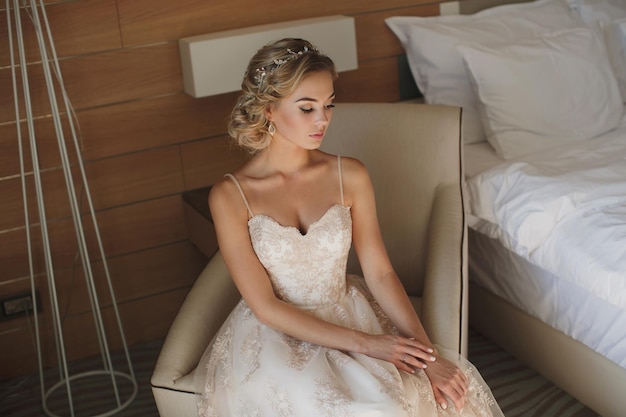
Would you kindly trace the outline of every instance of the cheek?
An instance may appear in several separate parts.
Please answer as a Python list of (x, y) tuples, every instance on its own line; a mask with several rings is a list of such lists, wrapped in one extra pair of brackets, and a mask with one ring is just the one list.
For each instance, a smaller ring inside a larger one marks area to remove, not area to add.
[(297, 129), (303, 125), (306, 121), (305, 115), (296, 113), (292, 114), (288, 114), (281, 118), (281, 127), (285, 130), (292, 130)]

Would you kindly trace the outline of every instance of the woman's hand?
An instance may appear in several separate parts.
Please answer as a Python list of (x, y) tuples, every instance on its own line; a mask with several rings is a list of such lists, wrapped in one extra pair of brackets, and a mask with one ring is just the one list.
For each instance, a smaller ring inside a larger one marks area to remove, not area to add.
[(465, 403), (465, 396), (467, 392), (467, 378), (458, 366), (439, 355), (434, 363), (429, 365), (425, 371), (430, 380), (436, 402), (445, 409), (449, 406), (445, 397), (446, 396), (452, 400), (458, 410), (462, 410)]
[(435, 359), (432, 353), (433, 349), (421, 343), (414, 339), (396, 335), (380, 334), (382, 335), (372, 335), (368, 338), (365, 355), (387, 361), (395, 365), (399, 369), (410, 373), (414, 373), (416, 368), (423, 369), (427, 367), (427, 363), (432, 363)]

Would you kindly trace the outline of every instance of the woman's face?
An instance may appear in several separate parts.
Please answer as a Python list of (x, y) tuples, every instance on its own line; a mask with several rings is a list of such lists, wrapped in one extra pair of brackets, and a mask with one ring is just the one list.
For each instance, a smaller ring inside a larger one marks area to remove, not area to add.
[(305, 149), (316, 149), (321, 145), (324, 135), (332, 117), (334, 95), (333, 77), (326, 71), (319, 71), (311, 74), (304, 78), (292, 93), (270, 107), (268, 114), (269, 120), (273, 122), (276, 128), (272, 143), (283, 140)]

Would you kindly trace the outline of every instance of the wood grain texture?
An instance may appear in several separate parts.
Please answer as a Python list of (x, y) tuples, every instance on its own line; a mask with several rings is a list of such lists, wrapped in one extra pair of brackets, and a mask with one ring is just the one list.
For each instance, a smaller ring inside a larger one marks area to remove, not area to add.
[[(189, 287), (195, 280), (207, 262), (207, 258), (194, 247), (190, 242), (184, 241), (157, 247), (141, 251), (108, 258), (108, 268), (114, 290), (114, 294), (118, 303), (123, 303), (138, 299), (150, 297), (163, 293)], [(78, 263), (70, 269), (60, 270), (56, 276), (58, 297), (60, 304), (64, 306), (64, 314), (79, 314), (89, 311), (90, 307), (88, 294), (82, 266)], [(95, 288), (102, 306), (111, 306), (110, 292), (106, 283), (106, 275), (101, 261), (93, 261), (91, 266), (96, 284)], [(43, 294), (47, 296), (48, 286), (42, 281), (40, 285)], [(176, 280), (170, 279), (174, 275), (179, 276)], [(45, 307), (50, 304), (44, 299)]]
[[(85, 165), (85, 171), (95, 211), (156, 198), (166, 195), (177, 195), (184, 190), (179, 147), (162, 148), (95, 161)], [(51, 169), (40, 174), (47, 219), (62, 219), (71, 216), (65, 177), (61, 169)], [(0, 205), (3, 214), (0, 218), (0, 230), (22, 227), (25, 223), (22, 184), (21, 177), (13, 177), (0, 182), (0, 194), (5, 197)], [(33, 175), (28, 175), (25, 180), (31, 225), (40, 222)], [(76, 201), (82, 204), (84, 214), (89, 211), (89, 207), (80, 171), (75, 165), (73, 174)]]
[(146, 44), (206, 33), (210, 33), (237, 28), (305, 18), (317, 17), (338, 14), (351, 15), (384, 9), (389, 10), (429, 3), (429, 0), (393, 0), (382, 3), (376, 0), (348, 0), (340, 2), (329, 0), (314, 2), (271, 0), (261, 3), (250, 0), (234, 0), (226, 2), (209, 2), (201, 0), (182, 0), (175, 3), (167, 0), (118, 0), (122, 38), (125, 46)]
[[(86, 165), (87, 177), (95, 210), (99, 210), (152, 199), (168, 195), (179, 195), (184, 189), (179, 148), (175, 146), (170, 146), (136, 153), (127, 154), (91, 162)], [(82, 199), (84, 210), (89, 209), (85, 198)]]
[[(187, 240), (187, 237), (180, 194), (113, 208), (97, 212), (96, 217), (99, 226), (105, 254), (107, 257), (120, 255)], [(0, 232), (0, 268), (2, 272), (1, 281), (20, 278), (28, 275), (28, 258), (26, 238), (26, 231), (24, 227)], [(78, 253), (75, 230), (71, 218), (64, 218), (48, 222), (48, 231), (54, 268), (59, 270), (72, 268)], [(37, 224), (31, 227), (35, 273), (43, 273), (45, 269), (43, 248), (41, 242), (41, 229)], [(91, 259), (100, 259), (99, 252), (93, 229), (92, 216), (85, 215), (82, 222)]]
[(76, 109), (99, 106), (182, 91), (181, 69), (179, 59), (177, 42), (169, 42), (164, 44), (151, 45), (140, 48), (122, 49), (90, 55), (85, 55), (62, 61), (61, 68), (67, 91)]
[(389, 17), (396, 16), (432, 16), (439, 15), (439, 4), (428, 4), (422, 6), (371, 12), (355, 16), (355, 25), (357, 36), (357, 45), (358, 57), (360, 61), (365, 61), (378, 58), (382, 58), (404, 54), (404, 51), (399, 41), (390, 29), (386, 25), (384, 20)]
[[(13, 121), (0, 125), (0, 179), (4, 177), (20, 175), (19, 142), (18, 138), (21, 136), (21, 140), (25, 171), (27, 173), (32, 171), (32, 156), (30, 142), (31, 135), (25, 122), (19, 123), (20, 133), (16, 123)], [(34, 119), (34, 133), (37, 149), (36, 155), (40, 169), (45, 170), (62, 166), (58, 142), (53, 122), (50, 117)], [(76, 148), (73, 142), (66, 116), (61, 117), (62, 130), (69, 160), (76, 161)]]
[[(0, 193), (3, 197), (0, 206), (2, 214), (0, 221), (0, 229), (3, 230), (21, 227), (25, 226), (25, 214), (24, 210), (22, 182), (20, 177), (13, 177), (0, 182)], [(63, 174), (60, 170), (54, 169), (46, 171), (41, 174), (41, 186), (44, 191), (44, 206), (47, 219), (56, 219), (71, 216), (71, 213)], [(35, 190), (35, 183), (32, 175), (25, 176), (26, 194), (30, 224), (39, 224), (39, 214)]]
[(235, 95), (225, 95), (200, 99), (194, 99), (182, 93), (88, 110), (79, 113), (85, 146), (84, 157), (90, 159), (99, 158), (195, 140), (225, 133), (226, 129), (226, 119), (235, 101)]
[(358, 70), (342, 73), (335, 84), (335, 91), (338, 102), (394, 102), (400, 99), (398, 80), (397, 61), (395, 56), (389, 58), (369, 61), (360, 63)]
[[(118, 304), (127, 344), (131, 346), (160, 338), (166, 333), (176, 313), (189, 290), (189, 287), (183, 287), (176, 290)], [(37, 366), (37, 359), (32, 335), (26, 325), (26, 319), (18, 319), (23, 325), (0, 334), (0, 353), (3, 357), (2, 378), (9, 378), (32, 372)], [(99, 354), (99, 346), (94, 330), (92, 313), (86, 313), (64, 316), (63, 325), (66, 343), (66, 353), (70, 361)], [(42, 330), (42, 352), (45, 367), (55, 366), (57, 362), (53, 336), (50, 334), (51, 324), (45, 315), (39, 320)], [(110, 349), (121, 350), (122, 343), (114, 320), (113, 309), (109, 306), (102, 311)], [(23, 348), (15, 349), (16, 345)]]
[[(116, 0), (83, 0), (50, 4), (45, 9), (51, 32), (54, 39), (54, 44), (57, 56), (61, 58), (71, 56), (119, 48), (122, 46), (116, 4)], [(24, 32), (25, 55), (28, 62), (39, 61), (40, 57), (37, 46), (37, 41), (33, 24), (27, 12), (23, 8), (21, 12), (22, 25)], [(0, 39), (9, 39), (6, 12), (3, 8), (0, 14)], [(0, 47), (0, 67), (9, 66), (10, 61), (9, 47)], [(14, 20), (12, 24), (15, 55), (16, 59), (18, 52), (16, 26)], [(43, 22), (43, 15), (40, 11), (40, 18)], [(15, 11), (11, 10), (12, 17)], [(7, 3), (2, 2), (2, 7)]]
[[(94, 54), (83, 55), (59, 61), (61, 76), (72, 106), (76, 110), (156, 96), (182, 91), (182, 81), (177, 42), (170, 42), (164, 44), (154, 45), (133, 49), (121, 49)], [(40, 116), (52, 114), (42, 66), (38, 64), (29, 64), (27, 68), (30, 87), (30, 98), (34, 116)], [(15, 109), (11, 68), (0, 68), (0, 123), (15, 121)], [(21, 118), (26, 118), (22, 88), (18, 87), (18, 94)], [(65, 107), (58, 84), (54, 83), (57, 101), (64, 113)], [(22, 76), (18, 73), (18, 86), (22, 83)]]
[[(188, 143), (181, 146), (181, 154), (184, 167), (185, 185), (185, 190), (190, 190), (207, 186), (212, 184), (222, 178), (225, 173), (232, 172), (245, 162), (249, 156), (244, 151), (238, 148), (233, 144), (228, 136), (221, 136), (219, 137)], [(220, 156), (219, 160), (216, 155)]]

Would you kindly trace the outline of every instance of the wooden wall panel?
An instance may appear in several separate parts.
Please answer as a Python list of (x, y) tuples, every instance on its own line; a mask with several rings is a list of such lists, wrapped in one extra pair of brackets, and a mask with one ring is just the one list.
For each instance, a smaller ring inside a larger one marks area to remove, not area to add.
[[(40, 169), (44, 170), (62, 166), (58, 142), (55, 134), (53, 120), (49, 117), (34, 119), (34, 129), (37, 148), (38, 162)], [(0, 178), (18, 175), (20, 174), (18, 132), (16, 123), (13, 121), (0, 125)], [(32, 159), (30, 143), (30, 135), (26, 122), (21, 122), (20, 126), (22, 139), (25, 173), (32, 172)], [(68, 124), (67, 118), (64, 114), (61, 119), (68, 156), (71, 161), (76, 161), (76, 148), (72, 140), (71, 131)]]
[[(129, 345), (154, 340), (169, 329), (169, 319), (179, 308), (189, 288), (183, 288), (177, 290), (127, 302), (122, 302), (118, 304), (119, 311), (127, 342)], [(66, 348), (71, 358), (84, 354), (90, 356), (98, 353), (98, 341), (94, 332), (93, 320), (90, 311), (78, 314), (67, 316), (64, 325), (66, 336)], [(110, 306), (103, 309), (104, 322), (110, 344), (114, 349), (118, 349), (122, 346), (114, 319), (113, 310)], [(51, 346), (52, 338), (47, 338), (50, 342), (46, 350), (49, 364), (53, 359), (54, 351)]]
[[(139, 299), (153, 296), (171, 291), (190, 287), (207, 262), (207, 258), (187, 241), (183, 241), (146, 250), (109, 258), (107, 263), (114, 290), (114, 294), (118, 303), (124, 303)], [(73, 268), (59, 271), (56, 275), (57, 288), (60, 304), (64, 306), (65, 314), (76, 314), (89, 311), (90, 307), (88, 294), (81, 263), (76, 263)], [(96, 261), (91, 263), (96, 283), (97, 293), (102, 306), (107, 306), (111, 305), (110, 293), (106, 284), (104, 269), (100, 261)], [(40, 287), (45, 289), (47, 285), (40, 278)], [(175, 273), (180, 278), (176, 280), (170, 279)], [(45, 301), (46, 309), (49, 303)]]
[(391, 58), (361, 62), (358, 70), (342, 73), (334, 86), (338, 102), (394, 102), (400, 99), (398, 84), (397, 61), (396, 57), (389, 57)]
[(34, 340), (25, 320), (19, 319), (19, 327), (14, 327), (6, 331), (0, 332), (0, 354), (4, 359), (2, 361), (2, 379), (15, 377), (31, 373), (37, 369), (37, 359)]
[[(23, 227), (18, 229), (4, 229), (0, 235), (0, 267), (2, 271), (0, 285), (21, 278), (27, 277), (29, 273), (29, 268), (26, 237), (26, 232)], [(40, 244), (40, 229), (37, 227), (31, 230), (33, 244), (39, 246)], [(3, 296), (12, 294), (11, 290), (1, 286), (2, 290), (0, 295)]]
[[(31, 63), (26, 66), (30, 88), (30, 94), (32, 106), (32, 114), (36, 117), (51, 114), (48, 95), (45, 89), (45, 81), (41, 64), (35, 63)], [(13, 81), (11, 67), (0, 67), (0, 123), (15, 122), (16, 118), (13, 89)], [(26, 111), (24, 108), (24, 100), (22, 92), (22, 76), (20, 70), (16, 74), (16, 81), (18, 88), (19, 112), (22, 120), (26, 118)]]
[(187, 236), (182, 211), (182, 201), (180, 195), (175, 195), (116, 208), (96, 213), (104, 246), (105, 252), (109, 257), (141, 250), (147, 248), (185, 240)]
[[(177, 312), (189, 289), (188, 287), (153, 296), (118, 304), (126, 341), (130, 345), (158, 339), (167, 332), (172, 317)], [(2, 378), (10, 378), (31, 372), (38, 367), (34, 341), (24, 319), (15, 319), (22, 324), (0, 335), (0, 352), (3, 356)], [(69, 358), (99, 355), (98, 342), (93, 330), (93, 318), (90, 312), (66, 316), (63, 323), (66, 345), (66, 351)], [(45, 366), (55, 366), (56, 359), (52, 336), (48, 334), (51, 327), (47, 320), (47, 316), (43, 316), (40, 325), (46, 334), (42, 341), (42, 352)], [(122, 345), (115, 325), (112, 307), (104, 308), (103, 314), (108, 340), (112, 349), (119, 350)], [(16, 350), (15, 346), (23, 347)], [(11, 357), (11, 362), (6, 361)], [(124, 371), (124, 367), (118, 369)]]
[[(220, 136), (220, 137), (193, 142), (183, 145), (181, 149), (184, 168), (185, 184), (185, 189), (190, 190), (207, 186), (216, 182), (226, 173), (232, 172), (244, 163), (248, 157), (244, 151), (234, 146), (229, 136)], [(220, 155), (219, 161), (214, 157)]]
[(145, 44), (167, 40), (178, 39), (182, 37), (268, 23), (338, 14), (350, 15), (383, 9), (394, 9), (432, 2), (428, 0), (397, 0), (387, 1), (382, 4), (377, 0), (348, 0), (339, 2), (334, 0), (325, 0), (314, 2), (271, 0), (261, 3), (248, 0), (233, 0), (226, 2), (209, 2), (202, 0), (182, 0), (176, 3), (166, 0), (118, 0), (123, 42), (125, 46)]
[[(127, 341), (132, 344), (161, 337), (169, 325), (170, 320), (198, 275), (208, 260), (188, 242), (180, 242), (145, 251), (111, 258), (108, 263), (118, 304), (125, 307), (121, 307), (124, 328), (132, 330), (126, 333)], [(2, 367), (2, 378), (29, 372), (36, 366), (36, 360), (33, 336), (29, 330), (26, 317), (0, 322), (0, 356), (13, 358), (12, 367)], [(73, 270), (61, 270), (55, 275), (61, 316), (68, 317), (88, 312), (89, 304), (80, 265)], [(44, 276), (37, 276), (37, 282), (42, 296), (40, 301), (42, 305), (39, 316), (43, 328), (49, 327), (50, 302), (46, 292), (47, 284)], [(0, 293), (7, 294), (30, 291), (30, 281), (24, 278), (0, 284)], [(94, 262), (94, 271), (98, 280), (98, 293), (102, 300), (104, 306), (110, 306), (108, 290), (103, 288), (102, 271), (98, 262)], [(127, 316), (137, 314), (141, 316), (136, 320), (154, 320), (147, 331), (136, 332)], [(82, 332), (91, 336), (93, 327), (89, 322), (89, 314), (80, 319), (80, 329), (74, 331), (69, 326), (66, 330), (69, 335)], [(53, 345), (48, 330), (43, 341), (45, 357), (50, 361)], [(79, 356), (85, 356), (96, 352), (92, 348), (87, 352), (80, 352), (81, 348), (76, 343), (72, 343)], [(136, 309), (149, 307), (149, 311), (137, 312)], [(160, 312), (158, 305), (162, 301), (164, 311)], [(23, 346), (25, 349), (15, 349), (15, 345)], [(156, 298), (157, 302), (149, 302), (149, 298)], [(180, 279), (171, 280), (174, 274)], [(163, 313), (165, 319), (160, 318)]]
[(19, 174), (19, 151), (16, 134), (15, 133), (15, 123), (9, 123), (4, 125), (0, 125), (0, 179), (14, 175)]
[[(161, 148), (104, 159), (89, 163), (86, 167), (87, 176), (95, 210), (99, 210), (155, 198), (166, 195), (176, 195), (182, 192), (184, 188), (179, 148), (174, 146)], [(87, 209), (86, 201), (83, 197), (83, 206)]]
[[(249, 0), (214, 2), (195, 0), (45, 0), (61, 63), (62, 75), (77, 118), (81, 154), (86, 168), (106, 255), (130, 344), (163, 337), (186, 293), (206, 261), (188, 239), (180, 192), (206, 186), (241, 164), (248, 156), (231, 148), (226, 135), (226, 121), (238, 94), (234, 93), (194, 100), (183, 93), (177, 41), (180, 37), (287, 20), (337, 14), (354, 16), (356, 23), (359, 69), (341, 74), (336, 86), (338, 103), (353, 101), (393, 102), (399, 100), (397, 58), (404, 51), (383, 20), (391, 15), (437, 15), (437, 0), (349, 0), (341, 2), (327, 0), (315, 3), (274, 1), (262, 4)], [(72, 359), (95, 353), (95, 339), (81, 337), (91, 331), (84, 297), (79, 296), (84, 287), (76, 243), (41, 65), (34, 63), (28, 66), (36, 129), (39, 162), (45, 171), (42, 175), (55, 272), (60, 288), (62, 301), (69, 303), (64, 311)], [(0, 49), (0, 194), (0, 298), (30, 288), (17, 149), (17, 138), (11, 74), (7, 49)], [(34, 350), (14, 349), (14, 344), (28, 345), (30, 338), (25, 319), (15, 319), (0, 323), (0, 366), (5, 376), (29, 372), (35, 369)], [(50, 315), (40, 226), (31, 226), (37, 287), (42, 293), (44, 331), (49, 332)], [(100, 289), (103, 274), (89, 216), (82, 218)], [(7, 37), (6, 14), (0, 4), (0, 40)], [(36, 224), (34, 199), (30, 198), (31, 221)], [(27, 172), (31, 170), (29, 147), (25, 143)], [(32, 32), (26, 35), (29, 52), (34, 48)], [(33, 178), (27, 175), (29, 195), (33, 195)], [(69, 138), (68, 122), (63, 116), (63, 130)], [(50, 339), (46, 337), (46, 353), (51, 352)], [(21, 119), (25, 116), (23, 104), (19, 107)]]
[[(52, 4), (45, 9), (55, 43), (55, 47), (58, 58), (113, 49), (122, 47), (115, 0), (84, 0)], [(34, 27), (26, 12), (22, 10), (21, 16), (24, 33), (25, 54), (28, 62), (38, 61), (41, 59), (38, 50)], [(9, 66), (10, 62), (9, 48), (2, 47), (0, 51), (0, 67)], [(0, 29), (0, 39), (8, 39), (7, 24), (1, 24)], [(1, 10), (0, 15), (0, 22), (6, 22), (6, 10)], [(17, 35), (14, 31), (12, 35), (15, 44), (14, 48), (17, 59)], [(15, 32), (15, 23), (13, 27)]]
[(25, 220), (24, 211), (24, 207), (22, 197), (22, 188), (20, 179), (16, 177), (0, 181), (0, 195), (3, 196), (1, 208), (2, 208), (2, 216), (0, 216), (0, 230), (12, 229), (23, 225)]
[[(24, 226), (25, 222), (22, 183), (20, 177), (13, 177), (0, 182), (0, 194), (3, 198), (0, 204), (2, 215), (0, 219), (0, 230), (11, 229)], [(46, 209), (47, 218), (52, 219), (71, 216), (71, 210), (68, 202), (65, 181), (62, 171), (55, 169), (42, 172), (41, 179), (41, 185), (44, 190), (44, 205)], [(34, 224), (39, 223), (39, 214), (35, 190), (34, 180), (32, 175), (27, 175), (25, 178), (29, 216), (29, 223)]]
[[(57, 3), (60, 3), (74, 1), (76, 0), (43, 0), (43, 2), (45, 5), (49, 5)], [(0, 4), (0, 11), (5, 11), (6, 9), (6, 4), (7, 3), (3, 2), (1, 3)]]
[[(110, 257), (186, 240), (187, 236), (182, 210), (182, 204), (180, 195), (173, 195), (154, 200), (150, 200), (97, 212), (96, 217), (100, 230), (105, 256)], [(0, 269), (2, 273), (0, 282), (19, 278), (28, 275), (28, 259), (25, 228), (6, 230), (0, 233)], [(78, 249), (73, 223), (70, 218), (48, 220), (48, 231), (54, 267), (58, 269), (70, 269), (75, 261)], [(40, 227), (36, 225), (31, 228), (31, 237), (33, 241), (33, 255), (36, 273), (43, 273), (45, 269)], [(90, 216), (83, 216), (83, 225), (91, 259), (100, 259)]]
[(131, 152), (184, 142), (224, 133), (226, 124), (225, 120), (236, 100), (234, 95), (224, 95), (202, 99), (194, 99), (182, 93), (173, 95), (103, 107), (80, 112), (79, 117), (85, 142), (84, 157), (91, 159)]
[[(184, 189), (179, 147), (168, 147), (91, 162), (84, 165), (95, 211), (163, 196), (181, 193)], [(41, 180), (47, 217), (49, 219), (65, 218), (71, 216), (68, 194), (64, 175), (62, 169), (51, 169), (42, 173)], [(1, 205), (3, 214), (0, 218), (0, 230), (16, 228), (24, 225), (24, 213), (21, 178), (15, 176), (0, 182), (0, 195), (4, 196)], [(26, 176), (27, 195), (31, 225), (40, 222), (33, 175)], [(77, 201), (82, 202), (83, 210), (87, 211), (89, 206), (84, 193), (82, 178), (76, 166), (73, 173)]]
[[(179, 92), (183, 90), (177, 42), (164, 43), (136, 49), (123, 49), (95, 54), (84, 55), (71, 59), (60, 61), (60, 67), (66, 90), (75, 109), (86, 108)], [(51, 114), (43, 70), (40, 64), (28, 64), (31, 101), (35, 117)], [(0, 123), (14, 121), (15, 117), (11, 68), (0, 68)], [(25, 103), (20, 88), (18, 88), (20, 104)], [(22, 105), (20, 112), (23, 118), (26, 114)], [(21, 85), (22, 76), (18, 74), (18, 86)], [(59, 92), (57, 101), (62, 104)]]
[(355, 16), (355, 25), (357, 36), (357, 45), (358, 57), (360, 61), (365, 61), (377, 58), (401, 55), (404, 52), (400, 43), (393, 33), (384, 22), (387, 17), (398, 16), (432, 16), (439, 15), (439, 4), (428, 4), (421, 6), (372, 12)]
[(71, 98), (74, 107), (78, 109), (98, 106), (177, 92), (183, 90), (177, 42), (170, 42), (136, 49), (123, 49), (91, 55), (85, 55), (68, 60), (62, 62), (61, 68), (68, 93)]

